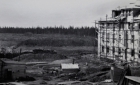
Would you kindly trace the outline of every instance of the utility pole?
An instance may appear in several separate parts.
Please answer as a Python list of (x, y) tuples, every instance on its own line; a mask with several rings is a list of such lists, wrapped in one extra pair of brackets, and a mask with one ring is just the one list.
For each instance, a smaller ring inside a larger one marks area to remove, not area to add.
[(22, 49), (20, 47), (19, 59), (18, 61), (20, 61), (20, 57)]

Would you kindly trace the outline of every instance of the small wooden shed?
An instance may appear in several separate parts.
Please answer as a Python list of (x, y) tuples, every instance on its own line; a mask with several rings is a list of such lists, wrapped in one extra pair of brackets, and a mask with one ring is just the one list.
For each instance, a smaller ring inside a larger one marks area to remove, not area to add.
[(0, 77), (1, 81), (12, 81), (17, 79), (21, 77), (26, 77), (26, 64), (22, 62), (14, 61), (6, 59), (0, 59)]
[(79, 65), (78, 64), (74, 64), (71, 63), (67, 64), (61, 64), (61, 68), (62, 72), (70, 73), (74, 73), (79, 71), (80, 69), (79, 70)]

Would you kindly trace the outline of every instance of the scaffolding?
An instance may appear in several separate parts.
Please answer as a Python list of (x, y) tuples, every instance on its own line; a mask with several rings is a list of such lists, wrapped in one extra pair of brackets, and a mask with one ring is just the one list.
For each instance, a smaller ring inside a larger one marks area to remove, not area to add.
[[(139, 34), (140, 25), (140, 21), (134, 21), (134, 16), (136, 16), (137, 15), (133, 15), (132, 22), (127, 21), (128, 16), (130, 16), (131, 15), (126, 13), (128, 12), (124, 12), (124, 14), (123, 15), (120, 11), (120, 14), (117, 18), (113, 20), (109, 20), (107, 15), (106, 14), (106, 18), (107, 19), (103, 20), (100, 19), (98, 27), (99, 29), (98, 35), (100, 39), (98, 39), (98, 45), (100, 50), (99, 51), (101, 52), (98, 52), (100, 56), (101, 57), (111, 58), (111, 59), (116, 60), (116, 55), (121, 56), (123, 61), (128, 62), (128, 55), (132, 57), (133, 59), (132, 61), (134, 62), (138, 58), (140, 58), (139, 47), (136, 47), (135, 44), (136, 42), (138, 46), (140, 43), (139, 44), (140, 39), (138, 35), (135, 34), (137, 31), (137, 34)], [(139, 25), (138, 29), (135, 29), (134, 26), (137, 22)], [(112, 56), (110, 57), (109, 56), (108, 51), (108, 50), (112, 52), (112, 53), (109, 52)], [(110, 32), (110, 33), (112, 37), (107, 37), (109, 32)], [(112, 26), (113, 27), (109, 27), (108, 24), (110, 24), (111, 22)], [(130, 11), (126, 8), (127, 9), (130, 14), (132, 12)], [(135, 9), (140, 11), (140, 10), (140, 8)], [(132, 11), (135, 8), (131, 8)], [(135, 38), (136, 35), (139, 38)], [(139, 11), (139, 16), (140, 14), (140, 12)], [(132, 44), (132, 45), (130, 44), (131, 42)], [(123, 11), (125, 10), (124, 8)], [(110, 45), (112, 46), (108, 46), (109, 45)], [(107, 48), (109, 47), (109, 49)], [(136, 56), (137, 53), (137, 57)]]

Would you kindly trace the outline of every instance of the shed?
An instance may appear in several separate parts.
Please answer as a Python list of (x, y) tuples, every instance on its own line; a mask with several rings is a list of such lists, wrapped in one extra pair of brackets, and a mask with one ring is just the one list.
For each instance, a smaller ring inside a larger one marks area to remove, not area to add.
[(63, 72), (72, 73), (78, 72), (80, 69), (79, 70), (79, 65), (78, 64), (74, 64), (70, 63), (68, 64), (61, 64), (61, 69)]
[(1, 81), (12, 81), (17, 79), (21, 77), (26, 77), (26, 64), (22, 62), (14, 61), (7, 59), (0, 59), (0, 77)]

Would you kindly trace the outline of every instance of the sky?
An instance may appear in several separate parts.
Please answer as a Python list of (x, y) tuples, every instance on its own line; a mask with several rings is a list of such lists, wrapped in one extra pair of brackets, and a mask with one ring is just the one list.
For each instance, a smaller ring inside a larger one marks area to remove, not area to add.
[(135, 1), (133, 0), (0, 0), (0, 26), (2, 27), (6, 26), (19, 27), (35, 27), (39, 26), (42, 27), (53, 26), (51, 27), (58, 26), (62, 26), (66, 27), (71, 26), (77, 27), (86, 26), (94, 26), (94, 24), (95, 20), (99, 20), (100, 18), (104, 18), (106, 15), (111, 16), (111, 10), (115, 9), (119, 6), (126, 6), (130, 3)]

